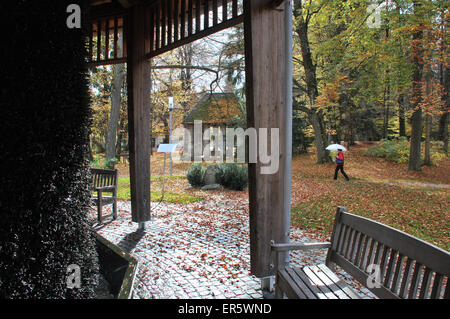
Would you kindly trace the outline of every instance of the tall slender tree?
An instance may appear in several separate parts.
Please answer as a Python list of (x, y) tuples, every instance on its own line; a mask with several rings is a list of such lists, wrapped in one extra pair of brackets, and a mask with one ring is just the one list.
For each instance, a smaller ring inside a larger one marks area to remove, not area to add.
[(319, 94), (318, 89), (318, 84), (316, 70), (316, 66), (313, 60), (312, 55), (309, 38), (308, 31), (309, 24), (311, 17), (319, 12), (320, 7), (313, 11), (309, 8), (305, 8), (302, 1), (295, 1), (294, 5), (295, 29), (301, 49), (301, 65), (303, 65), (305, 86), (298, 81), (294, 81), (294, 84), (306, 94), (308, 102), (307, 107), (300, 103), (296, 104), (300, 110), (306, 113), (311, 124), (314, 130), (314, 133), (316, 148), (317, 163), (323, 163), (331, 161), (327, 151), (325, 149), (328, 144), (324, 119), (324, 115), (322, 110), (316, 106), (316, 99)]
[(120, 114), (121, 100), (121, 92), (123, 83), (125, 76), (124, 64), (118, 64), (113, 66), (113, 87), (112, 85), (110, 100), (111, 98), (111, 107), (109, 119), (108, 128), (106, 136), (106, 155), (105, 153), (106, 160), (110, 160), (116, 157), (116, 144)]
[(413, 110), (411, 121), (411, 132), (410, 155), (408, 165), (408, 169), (411, 170), (420, 171), (422, 163), (421, 154), (422, 121), (422, 109), (420, 106), (422, 99), (421, 89), (422, 85), (423, 65), (422, 59), (423, 55), (423, 5), (419, 0), (413, 0), (414, 16), (414, 21), (412, 39), (411, 58), (414, 66), (412, 78), (412, 98), (411, 102)]

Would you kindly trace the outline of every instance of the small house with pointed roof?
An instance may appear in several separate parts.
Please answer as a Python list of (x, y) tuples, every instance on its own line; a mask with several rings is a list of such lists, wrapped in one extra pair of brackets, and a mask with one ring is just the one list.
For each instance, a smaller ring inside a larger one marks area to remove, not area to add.
[[(205, 93), (195, 106), (185, 117), (182, 122), (183, 126), (190, 131), (190, 135), (188, 138), (184, 138), (184, 142), (183, 152), (188, 152), (193, 160), (193, 153), (187, 150), (193, 150), (194, 138), (194, 121), (202, 121), (202, 137), (208, 129), (213, 134), (224, 134), (227, 126), (238, 117), (242, 118), (244, 115), (239, 105), (238, 99), (234, 93)], [(211, 131), (214, 128), (220, 130), (215, 133)], [(213, 150), (211, 154), (215, 154)]]
[(194, 120), (201, 120), (203, 125), (212, 126), (224, 126), (237, 117), (242, 117), (243, 114), (239, 106), (237, 98), (234, 93), (205, 93), (196, 105), (185, 117), (182, 123), (186, 128), (194, 124)]

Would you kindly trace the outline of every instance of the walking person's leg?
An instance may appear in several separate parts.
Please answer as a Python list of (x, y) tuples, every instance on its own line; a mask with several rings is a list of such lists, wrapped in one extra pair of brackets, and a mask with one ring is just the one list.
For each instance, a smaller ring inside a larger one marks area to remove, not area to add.
[(334, 180), (337, 180), (338, 173), (340, 165), (336, 165), (334, 177)]
[(346, 179), (348, 181), (349, 181), (349, 177), (347, 175), (344, 170), (344, 166), (342, 164), (340, 167), (341, 172)]

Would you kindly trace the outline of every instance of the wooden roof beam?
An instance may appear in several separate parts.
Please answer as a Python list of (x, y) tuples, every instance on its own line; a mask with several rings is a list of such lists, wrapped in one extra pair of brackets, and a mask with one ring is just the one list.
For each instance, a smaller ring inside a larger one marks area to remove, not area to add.
[(126, 8), (129, 8), (137, 4), (142, 1), (136, 0), (118, 0), (121, 5)]
[(111, 0), (91, 0), (90, 3), (91, 6), (96, 6), (104, 4), (110, 3), (113, 1)]

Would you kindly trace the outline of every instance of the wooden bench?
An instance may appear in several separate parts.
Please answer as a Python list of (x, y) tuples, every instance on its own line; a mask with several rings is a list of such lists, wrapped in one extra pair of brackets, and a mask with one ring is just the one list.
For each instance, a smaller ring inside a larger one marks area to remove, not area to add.
[[(372, 220), (346, 212), (345, 207), (338, 207), (335, 219), (330, 243), (292, 243), (280, 244), (272, 243), (272, 251), (275, 255), (276, 283), (275, 297), (280, 299), (284, 297), (306, 299), (351, 299), (359, 297), (335, 273), (335, 265), (339, 266), (378, 297), (385, 299), (449, 299), (450, 253), (438, 247), (396, 229)], [(307, 266), (302, 268), (286, 266), (284, 262), (280, 262), (280, 252), (287, 252), (294, 250), (318, 249), (319, 248), (328, 248), (326, 263), (315, 266)]]
[[(117, 219), (117, 196), (118, 174), (118, 169), (111, 170), (91, 168), (91, 192), (97, 192), (97, 196), (92, 196), (91, 201), (93, 204), (97, 205), (98, 217), (99, 224), (102, 222), (102, 209), (104, 205), (113, 204), (113, 214), (112, 212), (113, 219)], [(113, 196), (104, 196), (104, 193), (111, 193)]]

